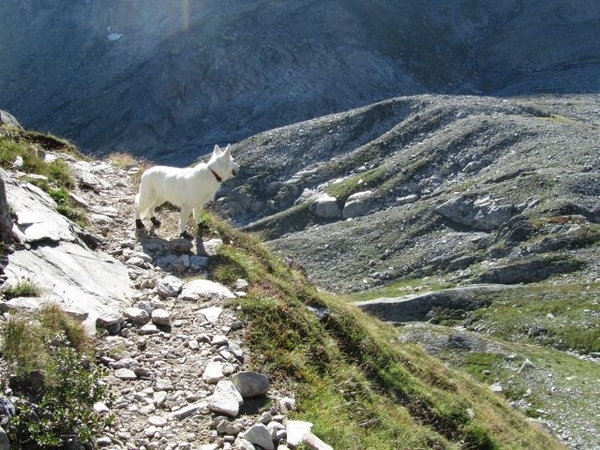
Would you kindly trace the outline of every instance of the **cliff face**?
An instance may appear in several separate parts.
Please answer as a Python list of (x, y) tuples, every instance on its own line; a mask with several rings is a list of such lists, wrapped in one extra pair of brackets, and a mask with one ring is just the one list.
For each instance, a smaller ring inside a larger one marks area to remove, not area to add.
[(329, 1), (300, 0), (295, 2), (218, 0), (139, 2), (131, 0), (25, 1), (7, 0), (0, 3), (0, 106), (18, 116), (26, 127), (46, 130), (73, 139), (87, 152), (129, 151), (145, 158), (184, 165), (217, 143), (238, 141), (257, 132), (400, 95), (423, 93), (479, 93), (507, 95), (537, 92), (598, 92), (600, 4), (591, 0), (566, 3), (560, 0), (487, 2), (463, 0), (446, 4), (416, 0), (380, 0), (366, 3), (357, 0)]

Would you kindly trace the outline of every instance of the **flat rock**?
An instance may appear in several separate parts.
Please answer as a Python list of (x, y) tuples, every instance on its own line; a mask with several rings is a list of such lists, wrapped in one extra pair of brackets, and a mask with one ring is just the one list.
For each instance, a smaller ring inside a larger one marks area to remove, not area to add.
[(219, 299), (230, 299), (235, 298), (234, 294), (226, 287), (219, 283), (203, 279), (198, 279), (185, 283), (178, 298), (182, 300), (193, 301)]

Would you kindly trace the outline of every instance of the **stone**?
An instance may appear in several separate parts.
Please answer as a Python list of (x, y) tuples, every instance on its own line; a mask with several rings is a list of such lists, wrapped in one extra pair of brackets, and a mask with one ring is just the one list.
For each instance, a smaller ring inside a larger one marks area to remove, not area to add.
[(171, 275), (169, 275), (161, 279), (160, 279), (156, 285), (156, 290), (159, 295), (164, 298), (171, 297), (176, 297), (181, 291), (183, 287), (183, 281), (176, 277)]
[(244, 433), (243, 432), (242, 438), (247, 440), (253, 444), (259, 446), (265, 450), (273, 450), (275, 449), (273, 441), (270, 432), (264, 424), (260, 423), (254, 425), (250, 428)]
[(133, 370), (125, 368), (119, 368), (121, 369), (116, 369), (113, 373), (115, 377), (125, 381), (130, 380), (137, 380), (137, 376)]
[(337, 219), (342, 217), (342, 211), (339, 206), (336, 198), (324, 193), (319, 195), (310, 206), (310, 213), (317, 217), (328, 220), (333, 219)]
[(297, 420), (288, 420), (286, 424), (287, 440), (287, 444), (293, 447), (296, 447), (302, 444), (304, 436), (309, 433), (310, 433), (313, 426), (313, 424), (309, 422)]
[(315, 435), (311, 433), (306, 433), (303, 438), (303, 442), (309, 449), (314, 450), (332, 450), (334, 448), (324, 442), (319, 438)]
[(234, 418), (239, 412), (240, 405), (243, 404), (243, 398), (237, 390), (232, 382), (227, 380), (222, 380), (217, 383), (209, 405), (210, 410), (216, 413), (223, 414)]
[(209, 308), (204, 308), (199, 310), (198, 312), (204, 316), (208, 322), (213, 323), (215, 323), (219, 318), (223, 310), (223, 308), (219, 307), (207, 307)]
[(369, 212), (373, 207), (372, 200), (373, 202), (374, 194), (372, 191), (368, 190), (369, 191), (364, 191), (353, 194), (347, 199), (344, 205), (343, 212), (343, 218), (345, 219), (358, 217), (363, 216)]
[(236, 298), (235, 297), (232, 292), (226, 287), (219, 283), (203, 279), (196, 279), (198, 280), (193, 280), (184, 284), (181, 292), (178, 298), (181, 300), (192, 301), (219, 299), (219, 300)]
[(129, 307), (124, 310), (124, 316), (130, 320), (136, 325), (144, 325), (149, 322), (150, 318), (148, 312), (140, 308), (134, 307)]
[(223, 364), (219, 361), (210, 361), (206, 366), (202, 376), (203, 381), (209, 384), (215, 384), (224, 378), (223, 369)]
[(171, 416), (179, 419), (183, 419), (192, 415), (207, 408), (209, 403), (201, 399), (201, 401), (187, 405), (178, 410), (171, 412)]
[(244, 398), (267, 394), (270, 387), (269, 379), (264, 375), (256, 372), (248, 371), (243, 371), (232, 375), (229, 379)]
[(171, 320), (170, 313), (165, 309), (161, 308), (157, 308), (152, 311), (151, 318), (153, 324), (157, 326), (170, 326)]

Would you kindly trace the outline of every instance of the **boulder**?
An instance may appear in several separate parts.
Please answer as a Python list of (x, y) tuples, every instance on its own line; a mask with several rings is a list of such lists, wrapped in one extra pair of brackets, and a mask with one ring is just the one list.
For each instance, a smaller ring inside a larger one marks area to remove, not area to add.
[(337, 203), (337, 199), (334, 197), (324, 193), (318, 196), (310, 206), (310, 213), (317, 217), (328, 220), (333, 219), (342, 218), (342, 212)]
[(365, 191), (356, 193), (350, 196), (346, 201), (344, 205), (343, 212), (343, 218), (345, 219), (357, 217), (366, 215), (373, 207), (373, 200), (374, 196), (373, 192), (369, 190), (370, 191)]

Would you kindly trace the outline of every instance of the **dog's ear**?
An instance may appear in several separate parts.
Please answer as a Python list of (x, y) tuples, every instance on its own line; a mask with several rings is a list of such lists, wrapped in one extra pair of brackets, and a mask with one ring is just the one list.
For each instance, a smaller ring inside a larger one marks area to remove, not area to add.
[(213, 155), (218, 156), (221, 154), (222, 154), (222, 152), (221, 148), (217, 145), (215, 145), (213, 151)]
[(230, 144), (228, 144), (224, 151), (223, 150), (222, 154), (229, 155), (231, 151), (231, 147)]

